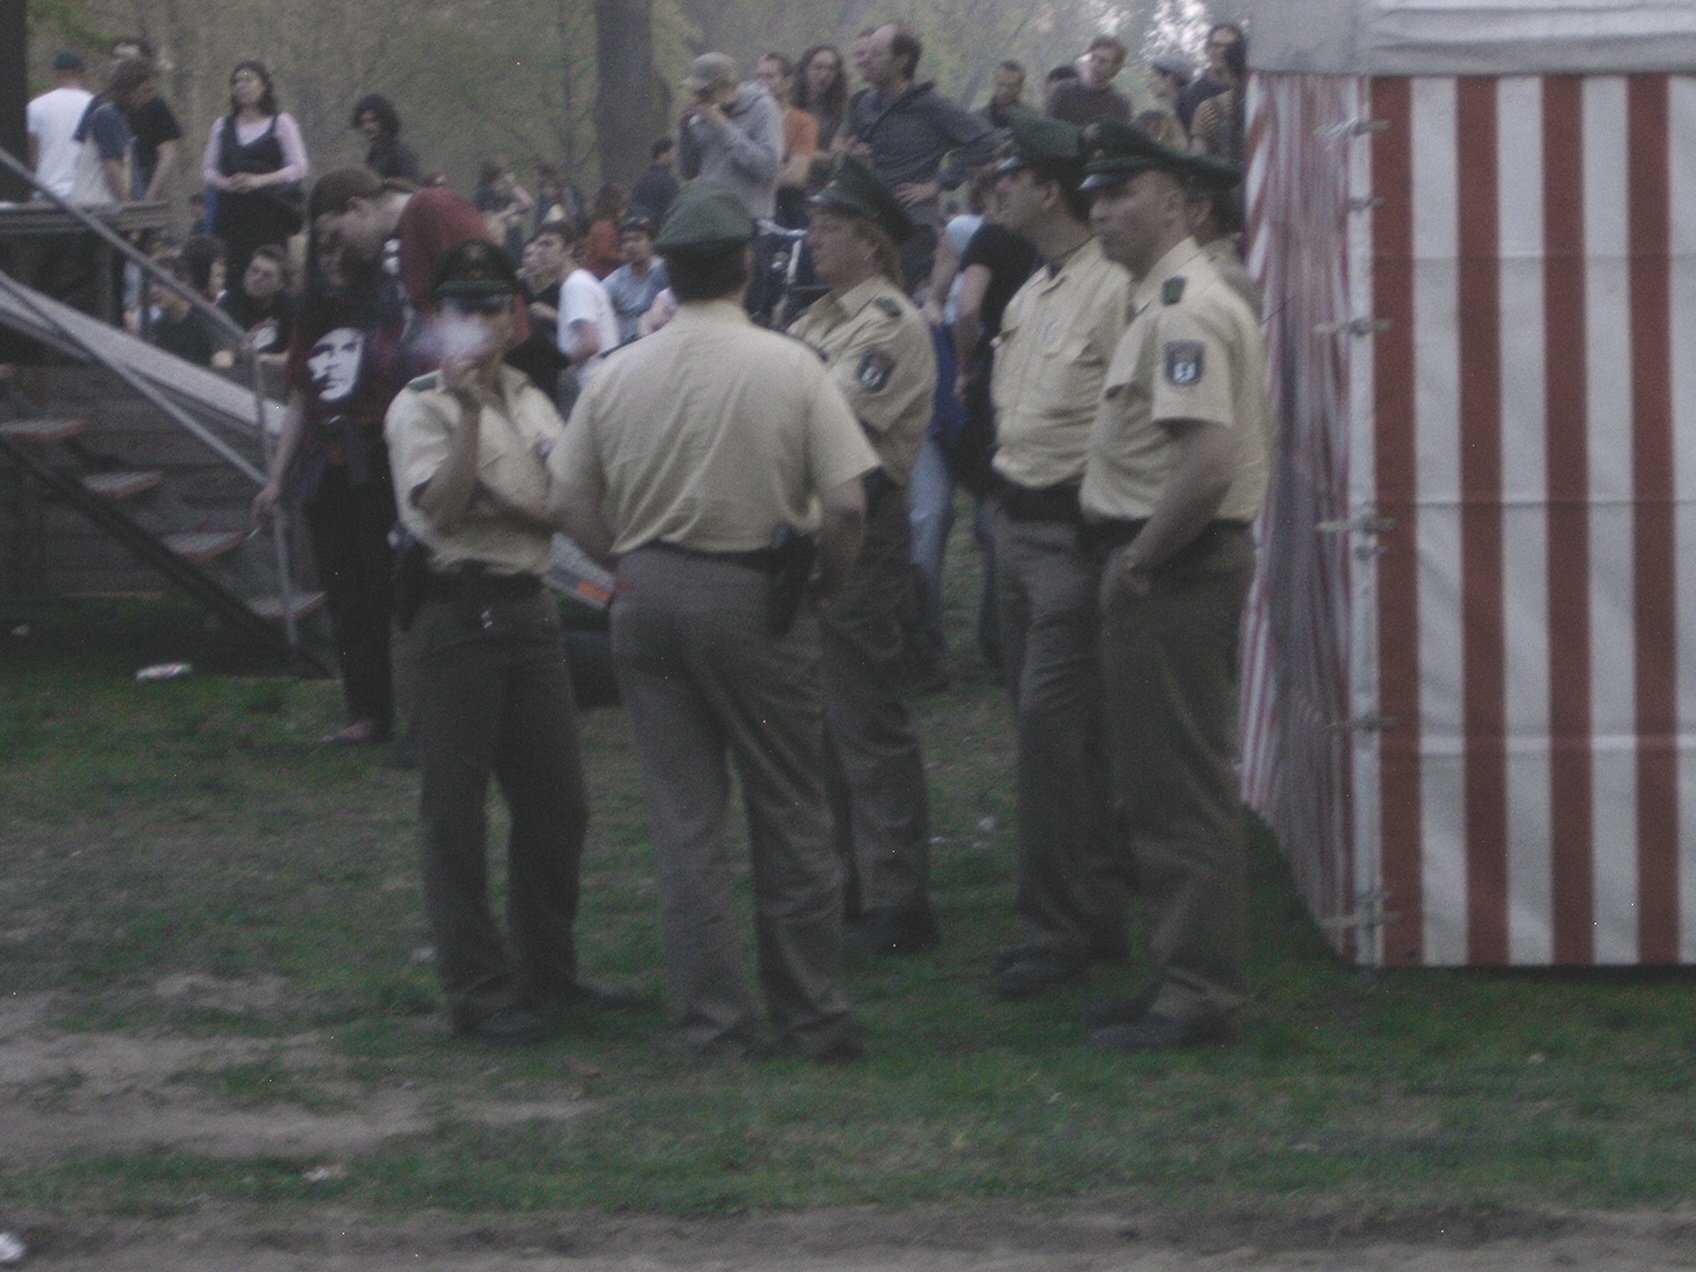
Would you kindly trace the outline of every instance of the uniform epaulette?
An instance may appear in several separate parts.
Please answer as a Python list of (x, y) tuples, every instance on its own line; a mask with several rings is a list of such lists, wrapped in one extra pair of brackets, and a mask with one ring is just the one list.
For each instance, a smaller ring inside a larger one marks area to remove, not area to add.
[(1162, 292), (1163, 303), (1167, 305), (1173, 305), (1181, 302), (1186, 286), (1186, 279), (1180, 276), (1167, 279), (1163, 285)]
[(879, 296), (872, 301), (873, 305), (888, 318), (900, 318), (902, 310), (899, 302), (888, 296)]
[(440, 379), (439, 372), (431, 372), (416, 378), (408, 383), (407, 389), (416, 392), (427, 392), (437, 390), (440, 386)]

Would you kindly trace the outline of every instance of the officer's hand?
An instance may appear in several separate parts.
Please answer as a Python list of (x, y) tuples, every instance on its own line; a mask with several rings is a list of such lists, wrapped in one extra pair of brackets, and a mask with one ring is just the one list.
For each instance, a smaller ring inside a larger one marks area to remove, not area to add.
[(441, 370), (443, 388), (460, 400), (462, 405), (480, 404), (484, 393), (476, 375), (476, 362), (459, 356), (444, 359)]

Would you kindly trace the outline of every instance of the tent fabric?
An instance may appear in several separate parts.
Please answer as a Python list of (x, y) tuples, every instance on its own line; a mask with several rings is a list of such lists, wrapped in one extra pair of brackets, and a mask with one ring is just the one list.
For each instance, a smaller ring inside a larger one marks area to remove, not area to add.
[(1350, 400), (1371, 382), (1360, 341), (1345, 330), (1348, 319), (1371, 303), (1352, 294), (1370, 276), (1351, 237), (1363, 229), (1349, 198), (1367, 179), (1354, 170), (1368, 152), (1348, 128), (1367, 111), (1367, 80), (1352, 77), (1254, 75), (1249, 82), (1246, 193), (1248, 267), (1264, 288), (1269, 394), (1279, 429), (1277, 460), (1258, 532), (1261, 558), (1244, 620), (1241, 733), (1244, 798), (1274, 830), (1287, 855), (1298, 890), (1334, 950), (1353, 962), (1377, 964), (1380, 932), (1371, 904), (1377, 890), (1374, 830), (1355, 823), (1373, 807), (1355, 800), (1357, 738), (1347, 728), (1356, 695), (1349, 678), (1359, 665), (1349, 651), (1359, 603), (1356, 590), (1371, 572), (1356, 574), (1347, 524), (1351, 507), (1363, 501), (1349, 492), (1351, 419), (1371, 405)]
[(1243, 732), (1245, 793), (1283, 841), (1309, 906), (1344, 956), (1385, 965), (1612, 965), (1696, 963), (1696, 657), (1696, 445), (1696, 253), (1696, 76), (1367, 77), (1257, 74), (1249, 95), (1251, 263), (1266, 286), (1273, 377), (1284, 431), (1247, 638)]
[(1250, 68), (1270, 72), (1424, 76), (1560, 74), (1696, 73), (1696, 5), (1689, 0), (1257, 0), (1250, 42)]

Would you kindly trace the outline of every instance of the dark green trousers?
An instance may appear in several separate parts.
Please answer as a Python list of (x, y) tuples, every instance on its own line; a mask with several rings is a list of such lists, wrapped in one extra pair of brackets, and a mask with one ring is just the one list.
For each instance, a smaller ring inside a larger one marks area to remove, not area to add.
[(918, 735), (903, 695), (901, 606), (911, 584), (910, 531), (905, 495), (897, 489), (885, 489), (868, 510), (865, 538), (854, 568), (836, 596), (819, 610), (823, 701), (826, 726), (826, 782), (833, 813), (836, 850), (855, 881), (861, 910), (928, 910), (930, 820), (926, 780)]
[(821, 781), (823, 739), (817, 624), (805, 606), (788, 634), (776, 639), (765, 633), (766, 575), (744, 565), (651, 546), (628, 553), (618, 566), (622, 592), (612, 610), (611, 631), (617, 678), (634, 730), (656, 850), (671, 1011), (689, 1045), (701, 1050), (753, 1038), (759, 1017), (742, 970), (743, 952), (725, 829), (731, 787), (727, 759), (735, 764), (745, 808), (753, 890), (758, 975), (778, 1037), (801, 1053), (825, 1050), (840, 1039), (850, 1010), (835, 984), (843, 956), (842, 876), (830, 846), (829, 817)]
[[(416, 654), (424, 893), (439, 971), (454, 1027), (463, 1031), (506, 1004), (541, 1005), (572, 987), (577, 973), (574, 937), (587, 804), (573, 698), (557, 615), (551, 596), (544, 594), (476, 608), (436, 599), (422, 605), (410, 634)], [(490, 776), (494, 775), (509, 809), (507, 924), (510, 953), (491, 914), (488, 902), (486, 804)]]
[(1233, 762), (1236, 750), (1239, 627), (1254, 566), (1253, 545), (1247, 528), (1214, 525), (1153, 574), (1151, 592), (1139, 597), (1125, 581), (1122, 548), (1107, 554), (1103, 575), (1101, 648), (1116, 819), (1134, 866), (1159, 986), (1152, 1010), (1177, 1020), (1231, 1020), (1246, 999), (1246, 876), (1244, 815)]
[(1014, 910), (1022, 943), (1084, 957), (1091, 934), (1122, 938), (1126, 901), (1113, 846), (1099, 653), (1098, 570), (1093, 554), (1080, 547), (1077, 526), (1056, 522), (1014, 522), (1002, 513), (996, 520), (997, 599), (1004, 660), (1017, 729), (1018, 861)]

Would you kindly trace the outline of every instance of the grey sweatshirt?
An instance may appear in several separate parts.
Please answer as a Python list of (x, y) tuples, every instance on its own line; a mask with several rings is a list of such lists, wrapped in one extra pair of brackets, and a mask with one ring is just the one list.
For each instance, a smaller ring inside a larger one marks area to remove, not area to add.
[(685, 178), (720, 184), (737, 193), (753, 218), (771, 218), (775, 209), (775, 189), (783, 145), (781, 111), (757, 80), (741, 83), (739, 100), (727, 110), (728, 123), (719, 130), (693, 119), (679, 131), (679, 170)]

